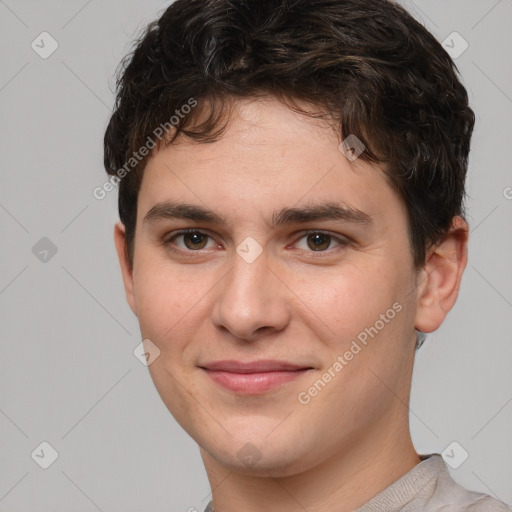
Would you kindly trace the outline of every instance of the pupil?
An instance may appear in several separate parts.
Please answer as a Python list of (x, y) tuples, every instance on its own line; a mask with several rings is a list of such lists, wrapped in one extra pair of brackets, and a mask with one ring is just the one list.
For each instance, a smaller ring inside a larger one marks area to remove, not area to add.
[(313, 244), (312, 248), (316, 250), (320, 249), (324, 249), (328, 247), (329, 245), (329, 237), (330, 236), (319, 233), (317, 234), (311, 235), (311, 239), (313, 240)]
[[(190, 245), (194, 246), (195, 245), (201, 245), (202, 241), (203, 235), (199, 233), (187, 233), (185, 239), (186, 241), (188, 236), (188, 241), (191, 243), (186, 243), (186, 245), (191, 249)], [(191, 247), (194, 248), (198, 248), (196, 247)]]

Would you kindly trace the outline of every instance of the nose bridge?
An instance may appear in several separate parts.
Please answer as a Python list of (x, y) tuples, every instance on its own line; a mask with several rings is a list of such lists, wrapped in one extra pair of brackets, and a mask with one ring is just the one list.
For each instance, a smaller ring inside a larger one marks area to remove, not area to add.
[(241, 243), (237, 251), (233, 256), (232, 269), (226, 276), (218, 293), (214, 307), (212, 320), (217, 327), (224, 327), (237, 337), (249, 340), (254, 338), (265, 328), (270, 331), (281, 330), (286, 324), (288, 320), (288, 313), (283, 295), (284, 291), (271, 270), (271, 263), (264, 250), (254, 259), (245, 257), (253, 249)]

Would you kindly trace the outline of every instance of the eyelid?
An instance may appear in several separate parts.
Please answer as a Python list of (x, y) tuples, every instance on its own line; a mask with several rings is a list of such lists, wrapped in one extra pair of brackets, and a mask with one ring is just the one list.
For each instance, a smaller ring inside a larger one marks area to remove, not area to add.
[(184, 228), (175, 232), (168, 233), (169, 236), (165, 239), (169, 240), (181, 235), (189, 233), (198, 233), (206, 235), (212, 237), (207, 230), (196, 228)]
[(329, 231), (314, 229), (312, 230), (306, 230), (300, 233), (300, 235), (293, 244), (295, 245), (298, 241), (309, 235), (316, 234), (321, 234), (329, 236), (331, 239), (336, 241), (339, 245), (333, 248), (321, 251), (306, 250), (304, 251), (316, 257), (322, 257), (322, 255), (330, 255), (338, 249), (343, 248), (351, 244), (352, 242), (348, 237), (335, 233)]

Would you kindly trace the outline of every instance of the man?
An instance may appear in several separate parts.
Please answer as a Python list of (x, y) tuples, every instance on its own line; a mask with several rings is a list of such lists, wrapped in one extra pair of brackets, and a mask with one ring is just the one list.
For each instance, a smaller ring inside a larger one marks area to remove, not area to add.
[(213, 494), (207, 512), (312, 510), (320, 512), (419, 510), (510, 511), (508, 506), (486, 495), (468, 491), (454, 483), (440, 454), (417, 454), (409, 431), (408, 406), (415, 351), (427, 333), (438, 329), (455, 302), (467, 258), (468, 227), (463, 212), (464, 187), (474, 116), (452, 61), (432, 35), (397, 4), (381, 0), (305, 0), (291, 1), (177, 0), (146, 30), (120, 72), (115, 109), (105, 135), (105, 168), (119, 188), (120, 221), (114, 231), (127, 299), (140, 324), (151, 377), (170, 413), (199, 445)]

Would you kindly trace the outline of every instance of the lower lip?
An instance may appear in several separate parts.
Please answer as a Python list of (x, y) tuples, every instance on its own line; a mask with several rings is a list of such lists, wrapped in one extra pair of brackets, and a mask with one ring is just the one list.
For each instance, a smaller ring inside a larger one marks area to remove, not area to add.
[(305, 370), (285, 371), (277, 371), (254, 373), (236, 373), (224, 371), (212, 370), (206, 370), (206, 372), (213, 381), (225, 388), (238, 393), (245, 394), (253, 394), (262, 393), (270, 390), (292, 381), (303, 375), (310, 370), (304, 369)]

